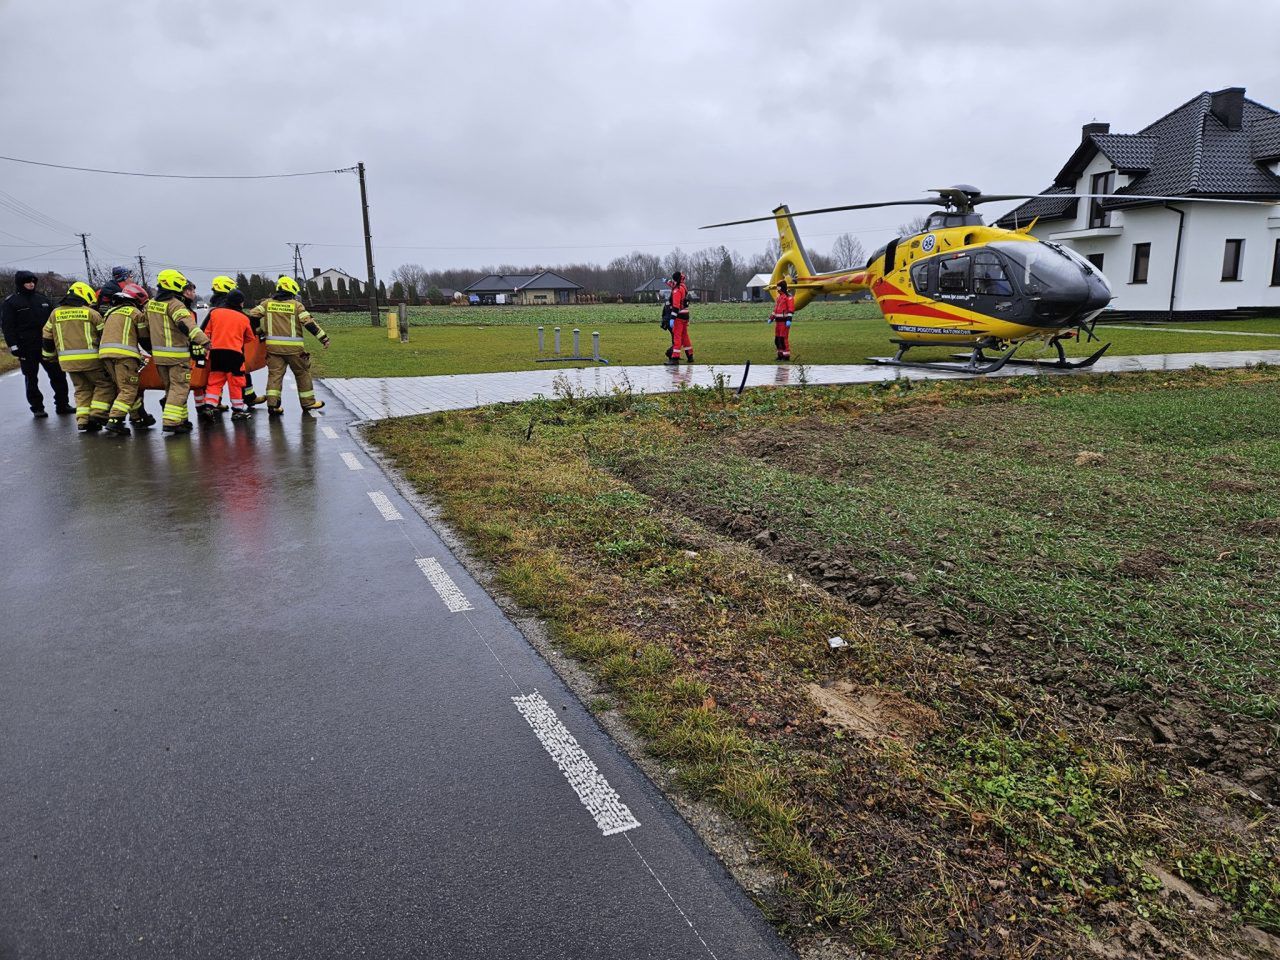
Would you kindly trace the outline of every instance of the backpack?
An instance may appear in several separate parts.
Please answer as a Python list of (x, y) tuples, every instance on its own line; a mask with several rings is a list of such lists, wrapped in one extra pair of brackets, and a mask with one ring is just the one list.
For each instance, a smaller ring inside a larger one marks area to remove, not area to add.
[(660, 326), (663, 331), (670, 331), (672, 327), (673, 316), (675, 312), (669, 300), (663, 304), (661, 317)]

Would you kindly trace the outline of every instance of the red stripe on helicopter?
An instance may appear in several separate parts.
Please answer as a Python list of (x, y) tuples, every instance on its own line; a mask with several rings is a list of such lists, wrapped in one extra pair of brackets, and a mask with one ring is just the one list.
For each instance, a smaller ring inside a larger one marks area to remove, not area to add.
[(960, 316), (956, 314), (923, 304), (904, 300), (886, 299), (879, 304), (883, 313), (887, 316), (891, 314), (942, 319), (965, 325), (972, 325), (975, 321)]

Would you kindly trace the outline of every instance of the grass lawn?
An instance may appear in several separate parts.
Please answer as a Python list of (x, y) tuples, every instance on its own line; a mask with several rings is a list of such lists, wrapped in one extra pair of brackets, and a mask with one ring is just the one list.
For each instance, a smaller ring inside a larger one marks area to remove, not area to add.
[(19, 362), (8, 350), (0, 351), (0, 374), (19, 368)]
[(382, 422), (368, 431), (495, 571), (497, 585), (546, 621), (557, 645), (587, 666), (607, 691), (591, 708), (623, 715), (687, 793), (715, 804), (750, 833), (752, 856), (769, 873), (750, 892), (801, 948), (824, 938), (880, 956), (1077, 956), (1102, 940), (1141, 956), (1164, 955), (1163, 941), (1197, 956), (1261, 955), (1279, 945), (1280, 871), (1280, 468), (1280, 370), (1257, 370), (747, 391), (692, 389), (670, 397), (620, 395), (552, 400)]
[[(573, 324), (581, 328), (583, 352), (590, 353), (592, 330), (601, 332), (602, 355), (615, 365), (660, 363), (669, 340), (657, 324), (653, 306), (607, 305), (554, 308), (417, 308), (432, 311), (430, 323), (411, 327), (409, 344), (387, 340), (385, 328), (347, 322), (355, 315), (330, 315), (317, 318), (333, 338), (330, 351), (314, 350), (316, 374), (329, 377), (433, 375), (531, 369), (549, 366), (537, 363), (536, 325), (545, 326), (547, 350), (551, 351), (553, 325), (562, 325), (562, 351), (571, 353)], [(863, 363), (867, 357), (891, 355), (890, 332), (873, 304), (816, 303), (800, 313), (791, 333), (795, 361), (810, 364)], [(1155, 327), (1139, 329), (1098, 328), (1114, 354), (1134, 354), (1280, 348), (1280, 319), (1261, 319), (1235, 323), (1177, 324), (1177, 328), (1204, 331), (1178, 334)], [(769, 307), (759, 305), (711, 304), (695, 309), (691, 332), (699, 364), (738, 365), (749, 359), (754, 363), (773, 363), (772, 327), (764, 322)], [(1097, 348), (1098, 344), (1072, 344), (1067, 353), (1082, 356)], [(1276, 336), (1215, 336), (1214, 330), (1242, 331)], [(1027, 346), (1018, 356), (1034, 357), (1039, 347)], [(944, 357), (951, 351), (936, 350), (918, 355)], [(486, 323), (458, 325), (457, 320), (473, 318)]]

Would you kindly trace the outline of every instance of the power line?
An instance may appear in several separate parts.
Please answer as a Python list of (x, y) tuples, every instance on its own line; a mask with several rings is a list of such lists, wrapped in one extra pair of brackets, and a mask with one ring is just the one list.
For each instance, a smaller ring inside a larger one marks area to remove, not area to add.
[(0, 155), (0, 160), (49, 168), (110, 175), (168, 179), (201, 180), (257, 180), (315, 176), (353, 172), (357, 168), (353, 166), (343, 168), (276, 174), (244, 175), (199, 175), (154, 173), (92, 168), (52, 163)]
[(79, 246), (75, 243), (71, 243), (55, 250), (44, 253), (35, 254), (30, 256), (4, 262), (5, 266), (17, 263), (25, 262), (29, 260), (40, 258), (51, 258), (54, 254)]

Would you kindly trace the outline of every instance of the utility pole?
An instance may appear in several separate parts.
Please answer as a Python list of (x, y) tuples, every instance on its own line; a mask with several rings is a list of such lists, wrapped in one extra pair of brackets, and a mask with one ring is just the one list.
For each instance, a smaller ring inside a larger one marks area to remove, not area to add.
[(78, 234), (82, 242), (82, 248), (84, 256), (86, 271), (86, 280), (91, 286), (93, 283), (93, 277), (87, 245), (87, 238), (88, 234), (84, 233)]
[(294, 279), (301, 287), (305, 282), (306, 274), (301, 249), (308, 244), (296, 243), (288, 243), (293, 249), (293, 261)]
[(149, 289), (149, 285), (147, 280), (144, 255), (143, 257), (140, 249), (137, 258), (140, 282), (144, 289)]
[(365, 180), (365, 167), (363, 162), (359, 162), (357, 168), (361, 197), (367, 269), (368, 292), (371, 323), (375, 327), (380, 325), (378, 309), (376, 279), (372, 251), (372, 245), (369, 218), (369, 211)]

